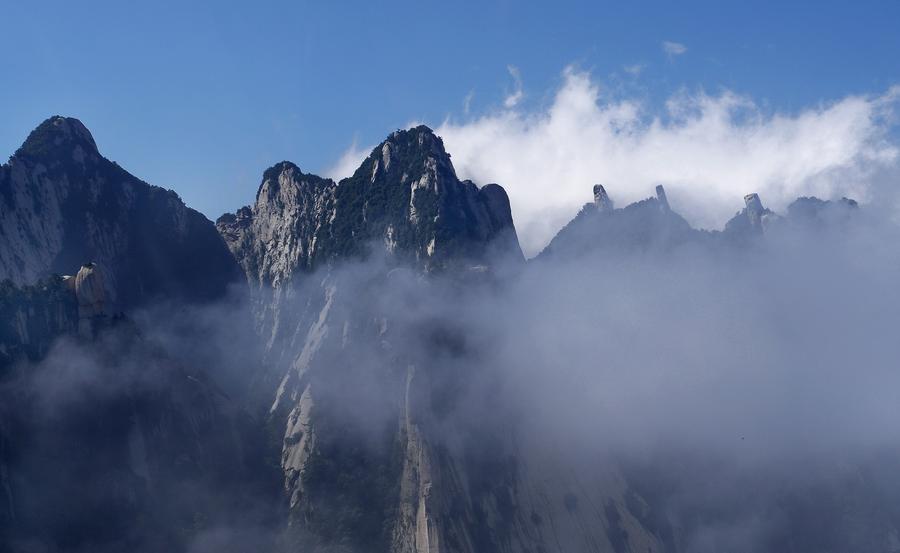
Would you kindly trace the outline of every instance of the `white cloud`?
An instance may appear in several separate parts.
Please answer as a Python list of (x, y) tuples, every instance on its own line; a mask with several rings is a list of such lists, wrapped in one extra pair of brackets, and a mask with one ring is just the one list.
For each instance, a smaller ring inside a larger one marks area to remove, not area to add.
[(351, 145), (332, 166), (324, 171), (326, 177), (331, 178), (337, 182), (346, 177), (352, 176), (355, 171), (359, 167), (369, 154), (374, 146), (364, 147), (360, 147), (357, 140), (355, 138)]
[(514, 91), (506, 97), (504, 101), (504, 106), (509, 109), (515, 107), (520, 102), (524, 95), (522, 81), (520, 71), (516, 66), (508, 65), (507, 67), (508, 71), (514, 82)]
[(827, 198), (845, 195), (864, 201), (871, 196), (870, 178), (874, 171), (898, 165), (898, 147), (888, 138), (885, 116), (893, 112), (900, 95), (900, 87), (878, 97), (850, 96), (831, 103), (810, 107), (795, 114), (765, 113), (750, 99), (727, 91), (717, 95), (681, 93), (671, 98), (660, 113), (651, 113), (643, 103), (627, 99), (602, 100), (599, 86), (588, 74), (569, 68), (564, 71), (563, 82), (550, 105), (532, 114), (512, 106), (462, 123), (447, 119), (438, 129), (461, 178), (470, 178), (480, 184), (497, 181), (507, 189), (522, 244), (528, 254), (533, 256), (591, 197), (591, 185), (602, 182), (619, 206), (652, 195), (654, 184), (665, 184), (671, 204), (695, 225), (717, 229), (743, 205), (742, 195), (758, 191), (767, 206), (780, 210), (799, 195), (814, 195)]
[(663, 51), (670, 57), (677, 56), (681, 55), (687, 52), (687, 48), (684, 44), (676, 42), (670, 41), (662, 41), (662, 47)]

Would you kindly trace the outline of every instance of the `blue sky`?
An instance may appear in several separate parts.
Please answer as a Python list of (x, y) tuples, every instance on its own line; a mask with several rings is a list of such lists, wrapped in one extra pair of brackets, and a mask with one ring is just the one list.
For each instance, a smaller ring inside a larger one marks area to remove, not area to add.
[(510, 65), (520, 74), (523, 94), (515, 109), (525, 112), (545, 110), (566, 80), (565, 67), (577, 67), (612, 95), (656, 107), (685, 90), (719, 95), (726, 89), (750, 98), (759, 112), (794, 114), (853, 95), (880, 95), (900, 81), (900, 2), (523, 2), (482, 0), (477, 2), (191, 2), (142, 2), (6, 2), (0, 34), (0, 151), (11, 154), (35, 125), (51, 114), (78, 116), (92, 131), (103, 153), (146, 181), (174, 189), (190, 204), (212, 218), (252, 201), (263, 169), (285, 158), (312, 172), (327, 172), (355, 139), (360, 146), (373, 146), (390, 131), (417, 120), (437, 127), (448, 118), (459, 123), (504, 109), (504, 101), (517, 91)]

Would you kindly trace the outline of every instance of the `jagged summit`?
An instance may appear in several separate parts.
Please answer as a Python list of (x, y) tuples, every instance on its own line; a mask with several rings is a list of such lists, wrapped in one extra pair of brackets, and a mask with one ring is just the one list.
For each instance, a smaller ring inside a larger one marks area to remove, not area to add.
[(482, 263), (494, 255), (522, 256), (514, 230), (508, 197), (501, 186), (493, 184), (480, 188), (473, 182), (459, 180), (441, 139), (425, 125), (392, 133), (370, 153), (353, 175), (336, 184), (331, 180), (303, 173), (291, 162), (280, 163), (265, 171), (254, 206), (219, 218), (216, 225), (252, 282), (273, 284), (289, 278), (292, 274), (341, 258), (364, 256), (377, 249), (431, 268), (454, 263)]
[(406, 144), (410, 146), (413, 141), (419, 146), (424, 146), (428, 148), (433, 148), (434, 153), (440, 153), (447, 155), (442, 139), (429, 127), (423, 124), (407, 129), (399, 129), (391, 133), (382, 143), (379, 148), (386, 143), (392, 143), (398, 145)]
[(281, 174), (289, 171), (293, 171), (300, 175), (304, 173), (302, 171), (297, 165), (290, 161), (285, 160), (277, 163), (266, 169), (263, 173), (263, 182), (270, 179), (277, 178)]
[(850, 222), (858, 206), (856, 201), (847, 198), (831, 201), (810, 197), (799, 198), (789, 205), (784, 217), (765, 207), (757, 192), (744, 195), (745, 207), (729, 220), (722, 231), (694, 229), (670, 207), (664, 186), (656, 186), (656, 195), (616, 210), (604, 186), (598, 184), (593, 187), (593, 202), (587, 204), (551, 241), (538, 257), (565, 256), (569, 257), (608, 252), (663, 251), (688, 243), (716, 248), (748, 245), (765, 233), (775, 230), (783, 230), (786, 225), (816, 230)]
[(353, 181), (366, 178), (374, 182), (380, 177), (397, 176), (399, 184), (404, 184), (411, 179), (418, 178), (428, 165), (446, 171), (456, 177), (450, 158), (450, 154), (446, 152), (443, 142), (428, 126), (422, 125), (410, 129), (394, 131), (382, 143), (375, 147), (366, 159), (350, 178), (343, 181)]
[(301, 189), (305, 187), (321, 188), (333, 187), (335, 184), (333, 180), (310, 173), (304, 173), (295, 163), (288, 161), (282, 161), (270, 167), (264, 171), (262, 180), (258, 189), (256, 199), (258, 203), (261, 196), (271, 196), (275, 194), (296, 194), (301, 193)]
[(56, 115), (45, 120), (31, 132), (23, 144), (15, 153), (15, 157), (39, 158), (45, 156), (52, 156), (61, 152), (71, 153), (80, 147), (83, 154), (98, 154), (97, 146), (91, 133), (80, 120)]

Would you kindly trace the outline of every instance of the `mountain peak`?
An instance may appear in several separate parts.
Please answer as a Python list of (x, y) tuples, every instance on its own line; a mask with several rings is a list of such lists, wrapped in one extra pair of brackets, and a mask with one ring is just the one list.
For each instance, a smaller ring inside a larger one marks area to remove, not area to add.
[(44, 121), (34, 129), (16, 153), (16, 156), (39, 157), (62, 151), (73, 151), (80, 146), (85, 153), (98, 153), (97, 147), (93, 137), (90, 132), (79, 119), (56, 115), (49, 118)]
[(287, 172), (295, 172), (300, 176), (304, 175), (302, 171), (295, 163), (288, 161), (281, 161), (266, 169), (263, 174), (263, 181), (273, 179), (277, 179), (280, 174)]
[(376, 148), (376, 152), (380, 152), (384, 155), (385, 150), (398, 150), (410, 152), (414, 151), (439, 158), (449, 160), (450, 156), (446, 151), (442, 140), (432, 129), (425, 125), (421, 125), (405, 130), (399, 130), (392, 133)]

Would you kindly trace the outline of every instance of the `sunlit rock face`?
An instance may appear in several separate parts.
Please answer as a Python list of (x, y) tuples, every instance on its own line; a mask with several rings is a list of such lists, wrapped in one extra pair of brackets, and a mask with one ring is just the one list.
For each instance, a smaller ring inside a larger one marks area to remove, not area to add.
[(115, 288), (111, 277), (103, 267), (97, 263), (90, 262), (82, 265), (74, 279), (74, 291), (78, 305), (79, 327), (79, 333), (85, 337), (92, 337), (94, 333), (94, 326), (98, 323), (111, 316), (115, 310)]
[(27, 284), (55, 273), (64, 275), (88, 260), (96, 261), (107, 268), (109, 278), (117, 284), (118, 299), (125, 308), (153, 298), (168, 297), (200, 301), (223, 296), (230, 283), (239, 279), (239, 271), (213, 224), (200, 214), (186, 206), (174, 192), (146, 184), (100, 154), (90, 133), (78, 119), (55, 116), (38, 126), (0, 171), (0, 279), (8, 278), (17, 284)]

